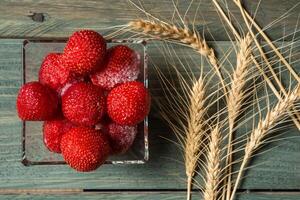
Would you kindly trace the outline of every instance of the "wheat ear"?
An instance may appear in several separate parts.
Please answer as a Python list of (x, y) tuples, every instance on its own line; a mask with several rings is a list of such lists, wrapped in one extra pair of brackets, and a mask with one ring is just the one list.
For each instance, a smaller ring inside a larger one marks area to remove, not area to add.
[(238, 117), (243, 102), (245, 98), (245, 93), (244, 89), (246, 82), (247, 76), (249, 72), (249, 65), (251, 62), (251, 42), (252, 40), (250, 34), (247, 34), (243, 39), (239, 41), (239, 47), (240, 49), (237, 55), (237, 64), (232, 76), (231, 87), (228, 93), (228, 101), (227, 105), (228, 109), (228, 122), (229, 126), (228, 133), (228, 137), (227, 154), (226, 163), (227, 169), (226, 174), (228, 175), (227, 180), (225, 178), (225, 185), (226, 183), (228, 188), (224, 187), (224, 193), (227, 188), (227, 200), (230, 196), (231, 186), (231, 172), (232, 154), (233, 146), (232, 148), (233, 132), (236, 118)]
[(205, 133), (204, 128), (204, 116), (206, 112), (206, 109), (204, 104), (205, 100), (205, 88), (203, 79), (199, 78), (193, 85), (190, 96), (190, 100), (189, 115), (187, 131), (185, 140), (184, 149), (185, 166), (186, 170), (187, 180), (187, 199), (190, 199), (191, 193), (190, 195), (191, 190), (192, 180), (199, 158), (201, 154), (201, 150), (200, 149), (202, 144), (202, 140)]
[(239, 43), (239, 47), (240, 49), (237, 55), (237, 61), (236, 68), (234, 71), (232, 76), (231, 87), (228, 94), (228, 120), (229, 124), (233, 129), (234, 125), (234, 122), (238, 115), (243, 101), (245, 96), (244, 89), (246, 82), (247, 76), (249, 72), (249, 65), (251, 62), (251, 41), (252, 41), (251, 37), (248, 33)]
[(234, 199), (237, 188), (239, 186), (244, 170), (249, 162), (253, 154), (264, 142), (266, 137), (268, 136), (270, 129), (272, 129), (281, 118), (293, 107), (294, 103), (298, 100), (300, 95), (299, 85), (291, 92), (289, 92), (287, 96), (277, 103), (275, 107), (266, 114), (265, 118), (260, 120), (257, 126), (252, 132), (247, 143), (246, 144), (244, 152), (244, 156), (240, 167), (238, 173), (230, 199), (230, 200)]
[(198, 33), (189, 29), (185, 25), (185, 28), (180, 28), (174, 25), (159, 22), (149, 21), (140, 19), (133, 21), (129, 22), (128, 26), (133, 30), (143, 32), (143, 33), (152, 35), (161, 39), (175, 40), (188, 45), (202, 55), (206, 57), (214, 69), (221, 82), (224, 94), (227, 95), (227, 90), (225, 82), (222, 74), (219, 68), (218, 59), (216, 58), (214, 49), (209, 47), (205, 39), (201, 38)]
[(206, 177), (203, 194), (203, 199), (206, 200), (217, 200), (218, 198), (218, 187), (220, 180), (221, 169), (220, 165), (221, 161), (221, 146), (220, 148), (221, 138), (220, 131), (218, 125), (216, 125), (216, 127), (212, 130), (210, 140), (208, 151), (206, 154), (207, 159), (205, 172), (206, 170)]

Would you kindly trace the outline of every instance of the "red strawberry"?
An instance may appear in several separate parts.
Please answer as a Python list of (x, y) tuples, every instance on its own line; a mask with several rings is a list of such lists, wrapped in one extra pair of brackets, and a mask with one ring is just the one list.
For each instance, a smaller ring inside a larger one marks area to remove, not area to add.
[(58, 119), (49, 121), (45, 121), (43, 125), (43, 137), (44, 143), (49, 150), (56, 153), (61, 153), (60, 145), (61, 139), (63, 134), (69, 131), (73, 126), (68, 120), (61, 118)]
[(105, 111), (105, 98), (102, 89), (89, 83), (79, 82), (80, 83), (75, 83), (68, 88), (65, 92), (62, 97), (62, 108), (63, 114), (67, 119), (76, 124), (81, 125), (90, 126), (94, 125), (99, 122)]
[(99, 131), (86, 127), (75, 127), (70, 130), (62, 136), (61, 144), (61, 148), (62, 154), (66, 162), (75, 170), (84, 172), (91, 171), (96, 169), (105, 162), (111, 151), (107, 137)]
[(143, 120), (149, 112), (150, 108), (150, 95), (147, 90), (142, 83), (135, 81), (131, 82), (127, 82), (116, 87), (108, 94), (107, 101), (107, 111), (110, 118), (117, 123), (123, 125), (135, 125)]
[(112, 149), (112, 151), (116, 154), (121, 154), (126, 152), (132, 145), (137, 133), (137, 126), (133, 126), (119, 125), (113, 122), (109, 124), (108, 125), (106, 129), (109, 136), (110, 142)]
[(69, 39), (64, 50), (63, 56), (63, 62), (70, 70), (79, 75), (87, 75), (87, 74), (97, 70), (101, 66), (100, 64), (104, 59), (106, 51), (106, 42), (102, 36), (98, 33), (94, 31), (90, 30), (82, 30), (74, 33)]
[(41, 66), (39, 73), (39, 82), (50, 87), (55, 90), (57, 90), (63, 87), (71, 77), (70, 78), (70, 73), (68, 69), (64, 66), (62, 64), (60, 58), (61, 60), (61, 54), (57, 53), (49, 53), (45, 58)]
[(140, 63), (140, 57), (138, 53), (126, 46), (122, 45), (118, 45), (109, 49), (106, 56), (105, 62), (101, 66), (99, 70), (90, 76), (93, 84), (100, 86), (106, 90), (110, 90), (117, 84), (126, 82), (136, 80), (140, 71), (139, 65)]
[(43, 85), (38, 82), (29, 82), (22, 86), (18, 93), (17, 102), (17, 109), (19, 117), (23, 120), (29, 120), (36, 121), (49, 120), (54, 117), (58, 110), (58, 97), (55, 91), (48, 87)]

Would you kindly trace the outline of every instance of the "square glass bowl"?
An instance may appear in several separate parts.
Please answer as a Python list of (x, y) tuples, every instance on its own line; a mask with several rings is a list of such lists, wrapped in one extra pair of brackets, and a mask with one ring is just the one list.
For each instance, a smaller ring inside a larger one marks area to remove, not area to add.
[[(31, 121), (24, 121), (23, 125), (22, 158), (22, 162), (25, 166), (38, 165), (61, 165), (66, 164), (60, 154), (50, 152), (45, 146), (43, 142), (43, 137), (42, 128), (43, 122)], [(24, 40), (23, 47), (23, 81), (24, 83), (38, 80), (38, 72), (44, 57), (51, 52), (62, 52), (66, 42), (66, 40)], [(138, 134), (132, 146), (128, 152), (122, 155), (112, 156), (106, 161), (106, 164), (143, 164), (149, 159), (148, 138), (148, 117), (143, 122), (138, 125)], [(147, 61), (146, 42), (142, 40), (113, 40), (108, 42), (108, 48), (120, 44), (128, 46), (138, 52), (141, 57), (141, 71), (138, 80), (144, 83), (145, 87), (148, 87), (147, 68)]]

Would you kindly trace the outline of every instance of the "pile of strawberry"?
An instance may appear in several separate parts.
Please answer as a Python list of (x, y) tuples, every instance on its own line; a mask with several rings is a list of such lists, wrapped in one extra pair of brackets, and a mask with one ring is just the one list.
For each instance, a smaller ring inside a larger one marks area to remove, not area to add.
[(94, 31), (88, 30), (83, 30), (74, 33), (69, 39), (62, 53), (50, 53), (44, 58), (39, 73), (39, 81), (26, 83), (19, 91), (17, 99), (17, 107), (18, 115), (22, 120), (37, 121), (44, 121), (43, 128), (43, 136), (46, 147), (52, 152), (61, 153), (66, 162), (77, 171), (91, 171), (96, 169), (105, 162), (109, 155), (124, 153), (130, 148), (137, 134), (137, 124), (143, 121), (150, 111), (150, 96), (143, 83), (136, 81), (140, 71), (140, 58), (138, 53), (124, 45), (119, 45), (106, 49), (106, 42), (101, 35)]

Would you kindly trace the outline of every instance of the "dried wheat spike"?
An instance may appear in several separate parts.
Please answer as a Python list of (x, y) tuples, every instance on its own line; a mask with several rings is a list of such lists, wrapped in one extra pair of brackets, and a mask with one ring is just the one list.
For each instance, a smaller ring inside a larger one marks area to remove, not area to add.
[(190, 193), (192, 181), (192, 177), (194, 176), (194, 172), (197, 165), (198, 160), (201, 153), (201, 145), (204, 133), (204, 116), (206, 112), (205, 103), (204, 105), (205, 99), (205, 90), (203, 78), (199, 78), (193, 85), (190, 95), (190, 100), (189, 115), (187, 131), (185, 140), (184, 153), (185, 160), (186, 174), (188, 179), (187, 183), (188, 193), (188, 200), (190, 197)]
[(208, 151), (206, 155), (207, 159), (206, 166), (205, 172), (206, 170), (206, 178), (204, 188), (203, 199), (206, 200), (217, 200), (218, 198), (218, 187), (220, 179), (221, 169), (220, 165), (221, 161), (221, 152), (220, 148), (221, 138), (220, 131), (218, 125), (216, 125), (216, 127), (212, 130), (211, 135)]
[(238, 54), (237, 55), (237, 64), (232, 76), (231, 87), (229, 91), (228, 98), (228, 117), (229, 125), (233, 127), (234, 126), (234, 122), (239, 113), (240, 110), (245, 96), (244, 88), (246, 84), (247, 74), (248, 76), (249, 70), (249, 65), (251, 61), (251, 41), (252, 41), (251, 37), (248, 33), (245, 38), (243, 38), (240, 42), (240, 49)]
[(299, 99), (300, 93), (299, 87), (298, 87), (292, 91), (294, 92), (289, 93), (287, 97), (285, 97), (282, 101), (278, 102), (276, 106), (270, 111), (266, 114), (265, 119), (261, 120), (258, 124), (256, 129), (251, 133), (249, 140), (246, 145), (245, 150), (245, 156), (246, 158), (250, 158), (252, 154), (262, 143), (267, 135), (269, 130), (275, 126), (277, 121), (292, 108), (295, 102)]
[(235, 193), (239, 184), (245, 168), (250, 160), (254, 152), (265, 142), (265, 138), (267, 137), (269, 132), (276, 124), (293, 106), (295, 102), (299, 100), (300, 94), (300, 89), (299, 84), (293, 91), (288, 93), (288, 95), (278, 102), (274, 108), (269, 111), (268, 112), (265, 117), (265, 118), (260, 120), (257, 126), (252, 132), (247, 143), (246, 144), (244, 152), (245, 154), (242, 161), (234, 186), (231, 196), (230, 200), (234, 200)]
[(185, 44), (188, 44), (202, 55), (208, 58), (209, 62), (213, 65), (212, 66), (216, 67), (218, 66), (218, 62), (213, 49), (209, 47), (205, 40), (203, 39), (195, 32), (190, 31), (188, 28), (178, 28), (177, 26), (164, 23), (158, 23), (150, 21), (139, 19), (140, 20), (136, 20), (129, 23), (129, 27), (137, 31), (141, 31), (147, 34), (152, 34), (150, 35), (161, 37), (159, 38), (171, 39), (180, 41)]

